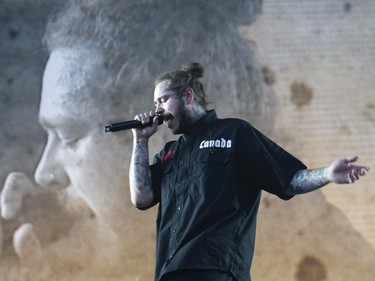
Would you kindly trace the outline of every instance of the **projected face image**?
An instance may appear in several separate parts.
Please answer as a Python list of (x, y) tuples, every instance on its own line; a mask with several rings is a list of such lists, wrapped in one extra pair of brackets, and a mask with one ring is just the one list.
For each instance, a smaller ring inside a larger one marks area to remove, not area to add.
[[(46, 132), (47, 139), (34, 175), (35, 183), (21, 172), (12, 172), (7, 178), (1, 194), (1, 215), (4, 220), (0, 227), (7, 228), (0, 236), (4, 241), (10, 241), (6, 249), (7, 259), (18, 259), (8, 276), (14, 274), (20, 278), (14, 280), (46, 280), (50, 276), (61, 275), (68, 280), (103, 280), (108, 276), (121, 276), (120, 280), (137, 280), (141, 274), (152, 275), (152, 267), (140, 268), (151, 264), (153, 256), (143, 249), (151, 248), (154, 225), (149, 223), (148, 216), (136, 216), (137, 211), (131, 205), (128, 182), (128, 168), (131, 150), (131, 133), (108, 134), (104, 133), (104, 126), (124, 117), (126, 108), (133, 101), (127, 98), (128, 89), (122, 86), (114, 87), (113, 80), (103, 62), (103, 58), (98, 50), (76, 47), (68, 49), (56, 49), (51, 52), (44, 70), (39, 111), (38, 116), (40, 124)], [(142, 235), (133, 235), (140, 232), (141, 226), (144, 232), (151, 235), (146, 241)], [(4, 232), (7, 236), (1, 237)]]
[(106, 107), (98, 108), (93, 101), (99, 93), (89, 90), (93, 88), (90, 83), (100, 83), (97, 79), (96, 71), (101, 68), (100, 56), (91, 50), (81, 49), (66, 49), (53, 51), (47, 63), (44, 74), (39, 119), (48, 136), (48, 140), (41, 159), (35, 173), (35, 181), (43, 187), (56, 188), (65, 192), (67, 201), (73, 205), (78, 202), (79, 208), (85, 207), (91, 216), (113, 229), (120, 226), (118, 222), (112, 224), (110, 223), (123, 214), (127, 199), (126, 190), (127, 174), (124, 167), (124, 150), (117, 138), (104, 136), (102, 122), (105, 117)]

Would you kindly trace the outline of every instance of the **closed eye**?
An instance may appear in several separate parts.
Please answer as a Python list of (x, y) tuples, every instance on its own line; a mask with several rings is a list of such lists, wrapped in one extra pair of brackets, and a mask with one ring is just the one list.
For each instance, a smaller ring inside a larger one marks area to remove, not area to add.
[(77, 144), (82, 137), (80, 136), (64, 133), (62, 131), (58, 130), (56, 130), (57, 135), (63, 147), (72, 149), (76, 147)]
[(155, 107), (156, 106), (161, 103), (164, 103), (169, 99), (170, 95), (167, 95), (163, 96), (157, 99), (154, 103)]
[(170, 98), (176, 96), (176, 93), (170, 93), (172, 94), (167, 94), (160, 97), (154, 102), (154, 104), (156, 107), (159, 103), (160, 104), (167, 102), (169, 99)]

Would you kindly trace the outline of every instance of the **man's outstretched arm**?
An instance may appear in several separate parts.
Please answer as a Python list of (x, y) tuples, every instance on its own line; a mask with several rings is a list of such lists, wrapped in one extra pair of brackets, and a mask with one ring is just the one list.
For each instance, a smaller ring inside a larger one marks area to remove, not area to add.
[(289, 184), (285, 190), (286, 194), (291, 195), (306, 193), (316, 190), (331, 182), (339, 184), (344, 184), (353, 183), (366, 173), (370, 168), (366, 166), (361, 166), (353, 165), (352, 163), (358, 160), (358, 156), (354, 156), (334, 161), (330, 166), (323, 168), (301, 170), (296, 173)]

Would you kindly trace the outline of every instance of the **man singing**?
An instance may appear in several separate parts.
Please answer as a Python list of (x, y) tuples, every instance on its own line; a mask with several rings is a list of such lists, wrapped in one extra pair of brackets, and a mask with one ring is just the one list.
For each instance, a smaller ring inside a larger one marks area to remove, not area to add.
[[(154, 102), (156, 107), (155, 112), (139, 114), (134, 118), (146, 124), (153, 118), (153, 125), (140, 129), (133, 129), (134, 143), (130, 169), (130, 187), (132, 203), (138, 208), (144, 210), (159, 203), (159, 210), (157, 219), (156, 264), (155, 281), (211, 280), (228, 281), (249, 281), (251, 264), (254, 250), (256, 219), (262, 189), (283, 199), (287, 200), (298, 194), (311, 192), (331, 182), (338, 183), (352, 183), (368, 171), (370, 167), (351, 165), (357, 160), (358, 156), (337, 160), (325, 168), (307, 169), (303, 163), (287, 152), (245, 121), (233, 118), (218, 119), (214, 110), (208, 110), (205, 91), (199, 78), (203, 77), (204, 69), (200, 63), (191, 63), (178, 70), (164, 74), (155, 81)], [(165, 124), (174, 135), (181, 135), (177, 141), (168, 142), (150, 166), (148, 152), (148, 140), (158, 129), (158, 118), (163, 118)]]

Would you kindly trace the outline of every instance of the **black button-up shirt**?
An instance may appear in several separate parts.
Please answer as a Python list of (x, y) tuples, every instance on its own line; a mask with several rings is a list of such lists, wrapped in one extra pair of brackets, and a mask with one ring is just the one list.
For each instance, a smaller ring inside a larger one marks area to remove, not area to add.
[(250, 281), (250, 268), (254, 250), (256, 219), (262, 189), (287, 200), (291, 197), (284, 194), (283, 190), (297, 171), (306, 168), (304, 164), (274, 143), (245, 121), (237, 119), (217, 119), (215, 111), (211, 111), (192, 125), (188, 132), (175, 141), (167, 143), (163, 149), (155, 158), (151, 170), (155, 204), (159, 203), (157, 222), (156, 269), (155, 280), (158, 281), (165, 273), (182, 269), (213, 269), (231, 272), (238, 281)]

